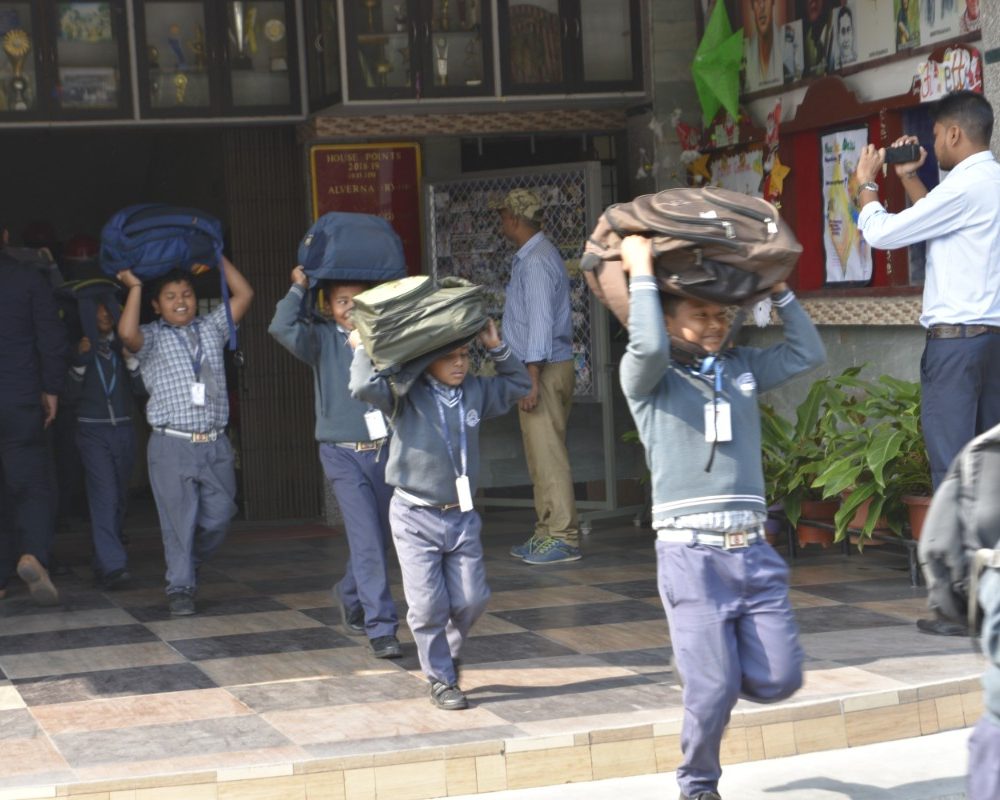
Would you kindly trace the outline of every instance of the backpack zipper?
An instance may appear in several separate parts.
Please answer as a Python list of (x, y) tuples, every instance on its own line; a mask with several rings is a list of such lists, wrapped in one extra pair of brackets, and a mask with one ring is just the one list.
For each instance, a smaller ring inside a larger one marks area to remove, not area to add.
[(705, 187), (704, 192), (712, 196), (712, 200), (720, 206), (743, 216), (749, 217), (765, 224), (768, 235), (775, 235), (778, 231), (777, 223), (772, 216), (763, 213), (750, 208), (726, 201), (711, 191), (712, 187)]

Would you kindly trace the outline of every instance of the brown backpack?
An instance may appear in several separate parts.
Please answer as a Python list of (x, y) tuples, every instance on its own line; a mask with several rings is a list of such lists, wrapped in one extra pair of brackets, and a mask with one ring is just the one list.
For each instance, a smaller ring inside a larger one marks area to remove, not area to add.
[(621, 239), (632, 234), (647, 235), (653, 241), (654, 271), (662, 291), (722, 304), (749, 304), (766, 296), (773, 285), (785, 279), (792, 272), (802, 249), (789, 227), (781, 221), (776, 208), (764, 199), (716, 187), (669, 189), (606, 208), (587, 242), (581, 264), (588, 285), (601, 302), (611, 310), (623, 325), (627, 325), (629, 304), (627, 279), (620, 260)]

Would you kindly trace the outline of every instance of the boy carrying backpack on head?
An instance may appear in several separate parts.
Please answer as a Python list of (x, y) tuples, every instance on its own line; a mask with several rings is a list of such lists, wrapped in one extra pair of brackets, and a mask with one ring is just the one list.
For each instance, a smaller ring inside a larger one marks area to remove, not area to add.
[(355, 351), (351, 369), (350, 390), (355, 397), (377, 407), (392, 418), (394, 433), (390, 445), (385, 480), (396, 487), (390, 505), (390, 525), (401, 569), (408, 610), (407, 621), (415, 641), (422, 670), (430, 682), (431, 703), (444, 710), (466, 709), (469, 701), (458, 685), (458, 663), (468, 631), (485, 609), (490, 595), (484, 570), (480, 518), (471, 501), (478, 485), (480, 420), (503, 414), (532, 388), (526, 368), (503, 343), (491, 319), (478, 337), (496, 366), (496, 377), (484, 378), (469, 374), (470, 352), (467, 344), (449, 350), (443, 355), (425, 358), (423, 373), (402, 397), (396, 397), (387, 377), (377, 376), (357, 330), (350, 335)]
[(347, 339), (354, 326), (350, 318), (354, 296), (370, 287), (370, 283), (355, 281), (325, 281), (320, 285), (332, 318), (326, 322), (316, 314), (310, 320), (302, 315), (302, 306), (310, 281), (301, 265), (292, 270), (292, 287), (278, 304), (268, 331), (282, 346), (313, 369), (315, 390), (316, 434), (322, 466), (343, 515), (350, 554), (343, 579), (332, 589), (348, 634), (367, 636), (375, 658), (397, 658), (403, 654), (397, 637), (398, 617), (389, 587), (387, 548), (390, 542), (388, 511), (392, 490), (385, 482), (387, 428), (382, 412), (353, 398), (348, 389), (353, 351)]
[(683, 760), (676, 773), (683, 800), (719, 800), (720, 742), (738, 696), (766, 703), (787, 698), (801, 686), (803, 655), (788, 597), (788, 566), (764, 540), (763, 525), (766, 515), (761, 457), (758, 394), (823, 363), (826, 354), (815, 328), (784, 282), (773, 287), (771, 296), (785, 327), (786, 341), (768, 348), (726, 347), (729, 325), (723, 305), (662, 294), (654, 277), (651, 241), (641, 236), (628, 236), (622, 243), (623, 268), (630, 274), (629, 343), (621, 364), (621, 384), (643, 444), (651, 473), (659, 590), (669, 623), (675, 664), (683, 680), (684, 719), (681, 735)]
[[(129, 289), (126, 304), (117, 329), (123, 344), (137, 356), (149, 398), (145, 414), (152, 430), (147, 453), (149, 477), (159, 516), (165, 553), (168, 606), (172, 616), (194, 615), (198, 567), (221, 546), (236, 508), (234, 500), (236, 491), (233, 452), (225, 432), (229, 409), (223, 354), (230, 330), (224, 303), (207, 315), (197, 316), (197, 300), (190, 273), (177, 269), (161, 277), (155, 285), (152, 306), (161, 319), (140, 327), (139, 320), (143, 283), (127, 268), (116, 276)], [(249, 309), (254, 293), (249, 283), (229, 260), (223, 256), (219, 265), (230, 292), (230, 306), (233, 323), (238, 323)]]

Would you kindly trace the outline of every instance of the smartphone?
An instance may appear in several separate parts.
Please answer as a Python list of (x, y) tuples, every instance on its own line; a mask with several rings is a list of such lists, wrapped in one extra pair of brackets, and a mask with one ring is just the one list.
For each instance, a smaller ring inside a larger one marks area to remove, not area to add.
[(885, 163), (890, 164), (908, 163), (918, 161), (920, 157), (920, 146), (917, 144), (907, 144), (894, 147), (886, 148)]

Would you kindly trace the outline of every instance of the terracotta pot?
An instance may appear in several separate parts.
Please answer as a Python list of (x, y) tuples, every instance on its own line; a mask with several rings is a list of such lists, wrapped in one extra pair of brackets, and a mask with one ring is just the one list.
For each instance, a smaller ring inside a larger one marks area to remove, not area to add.
[(826, 522), (832, 522), (839, 507), (839, 502), (835, 500), (824, 500), (820, 501), (804, 500), (801, 505), (801, 518), (807, 520)]
[(913, 540), (919, 540), (930, 503), (932, 498), (928, 496), (905, 495), (902, 499), (907, 508), (909, 518), (910, 532)]
[(808, 544), (819, 544), (824, 548), (828, 547), (833, 543), (834, 537), (834, 531), (801, 522), (796, 527), (796, 533), (799, 546), (803, 547)]
[[(848, 525), (849, 528), (862, 529), (867, 518), (872, 499), (868, 499), (861, 504), (856, 510), (851, 520)], [(889, 525), (886, 518), (882, 515), (876, 522), (873, 532), (877, 531), (882, 532), (889, 530)]]

